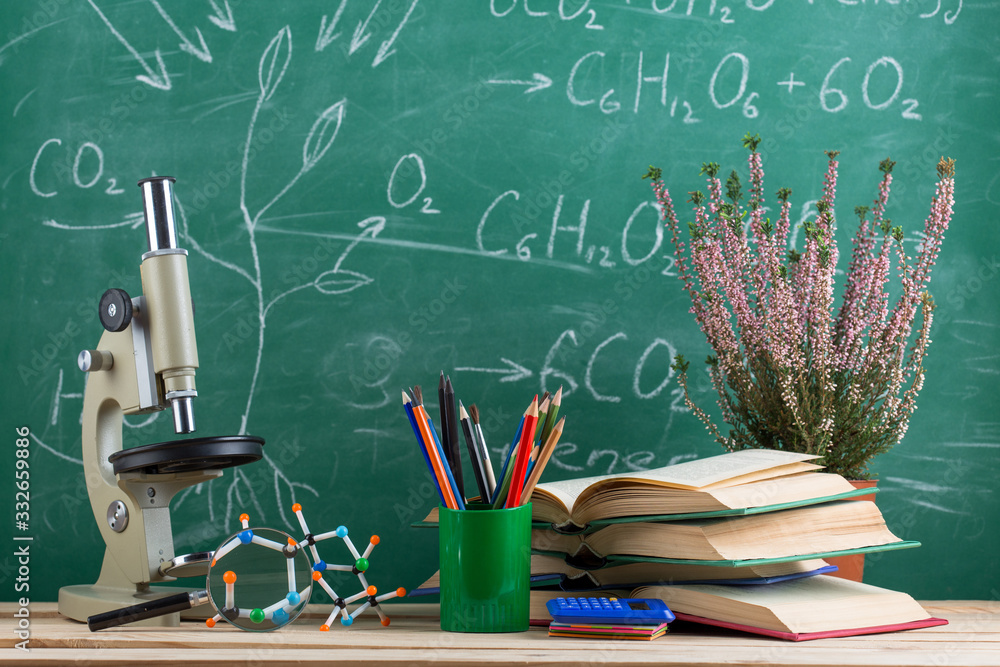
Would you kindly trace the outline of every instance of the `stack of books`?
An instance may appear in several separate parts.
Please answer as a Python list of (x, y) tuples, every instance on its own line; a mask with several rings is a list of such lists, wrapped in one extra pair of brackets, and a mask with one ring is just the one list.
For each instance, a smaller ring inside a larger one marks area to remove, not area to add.
[[(862, 634), (945, 624), (944, 620), (932, 618), (907, 594), (824, 575), (836, 569), (823, 558), (920, 546), (918, 542), (902, 540), (890, 531), (875, 503), (852, 498), (873, 493), (871, 489), (857, 489), (840, 476), (823, 472), (810, 455), (762, 449), (745, 450), (647, 471), (538, 484), (531, 496), (533, 510), (532, 619), (547, 620), (545, 602), (568, 591), (608, 591), (624, 597), (662, 598), (679, 619), (744, 630), (794, 640)], [(434, 591), (433, 576), (415, 594)], [(432, 526), (437, 519), (433, 511), (424, 522)]]

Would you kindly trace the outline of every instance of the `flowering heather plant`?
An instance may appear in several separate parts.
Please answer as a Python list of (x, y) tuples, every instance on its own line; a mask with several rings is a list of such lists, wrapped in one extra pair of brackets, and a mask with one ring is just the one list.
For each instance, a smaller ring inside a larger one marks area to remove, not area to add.
[[(905, 254), (902, 229), (885, 217), (894, 163), (887, 159), (879, 165), (883, 175), (873, 207), (856, 207), (859, 223), (839, 307), (834, 309), (835, 275), (838, 257), (834, 211), (839, 153), (828, 152), (829, 163), (815, 219), (803, 223), (804, 249), (789, 250), (791, 191), (782, 187), (776, 194), (780, 206), (775, 223), (765, 216), (762, 161), (757, 149), (760, 137), (747, 135), (742, 142), (749, 151), (749, 192), (745, 195), (735, 170), (723, 184), (718, 163), (703, 164), (709, 192), (689, 192), (694, 214), (689, 241), (682, 240), (675, 210), (659, 169), (651, 167), (647, 174), (660, 205), (662, 218), (672, 235), (678, 272), (691, 299), (692, 312), (714, 353), (706, 361), (724, 421), (731, 427), (725, 436), (706, 413), (692, 402), (687, 383), (689, 363), (679, 354), (673, 362), (688, 405), (720, 443), (729, 450), (764, 447), (821, 455), (828, 470), (853, 479), (868, 478), (868, 461), (902, 440), (924, 379), (922, 361), (929, 345), (934, 303), (926, 288), (952, 214), (954, 187), (954, 160), (942, 158), (937, 168), (939, 180), (915, 259)], [(902, 284), (891, 309), (889, 289), (893, 261)]]

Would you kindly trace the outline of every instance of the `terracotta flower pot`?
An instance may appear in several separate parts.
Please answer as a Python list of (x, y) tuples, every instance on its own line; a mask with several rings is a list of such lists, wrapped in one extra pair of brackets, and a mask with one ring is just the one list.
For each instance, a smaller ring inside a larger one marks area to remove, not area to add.
[[(838, 567), (837, 571), (827, 575), (862, 582), (864, 567), (864, 554), (853, 554), (850, 555), (823, 559), (830, 564)], [(849, 480), (856, 489), (874, 488), (878, 480)], [(867, 500), (874, 501), (876, 493), (852, 497), (851, 500)]]

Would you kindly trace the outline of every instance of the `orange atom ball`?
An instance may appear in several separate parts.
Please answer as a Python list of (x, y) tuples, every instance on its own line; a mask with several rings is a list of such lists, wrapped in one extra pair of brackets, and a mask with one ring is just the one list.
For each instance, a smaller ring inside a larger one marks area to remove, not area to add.
[(399, 587), (396, 592), (398, 597), (404, 597), (406, 596), (406, 592), (405, 588)]
[(368, 595), (376, 595), (377, 591), (376, 587), (374, 585), (370, 585), (369, 587), (368, 585), (367, 591)]
[(381, 619), (381, 624), (386, 627), (390, 625), (390, 620), (388, 617), (384, 617), (386, 618)]
[(206, 626), (210, 628), (211, 628), (215, 627), (216, 623), (216, 622), (214, 618), (210, 618), (206, 620)]
[(302, 507), (300, 503), (296, 503), (292, 505), (292, 511), (296, 513), (301, 511)]
[(288, 544), (293, 546), (297, 544), (295, 540), (293, 538), (289, 537), (288, 540)]
[(246, 513), (244, 513), (240, 515), (239, 519), (241, 522), (245, 521), (249, 521), (249, 515)]
[(322, 578), (322, 574), (318, 571), (314, 571), (312, 575), (312, 577), (314, 581), (318, 581)]
[(374, 545), (378, 545), (380, 541), (380, 539), (377, 535), (373, 535), (370, 539), (370, 543)]
[(224, 572), (223, 579), (225, 583), (230, 584), (236, 583), (237, 575), (232, 570)]
[(328, 625), (324, 624), (320, 626), (320, 630), (326, 632), (324, 631), (329, 631), (330, 627)]

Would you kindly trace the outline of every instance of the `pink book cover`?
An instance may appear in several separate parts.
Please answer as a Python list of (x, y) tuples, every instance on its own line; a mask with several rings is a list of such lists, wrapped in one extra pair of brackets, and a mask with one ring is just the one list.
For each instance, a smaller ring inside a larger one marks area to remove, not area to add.
[(804, 633), (799, 633), (771, 630), (743, 624), (711, 619), (674, 611), (676, 619), (748, 632), (793, 641), (803, 641), (826, 638), (834, 638), (883, 633), (946, 625), (949, 621), (939, 618), (932, 618), (896, 624)]

